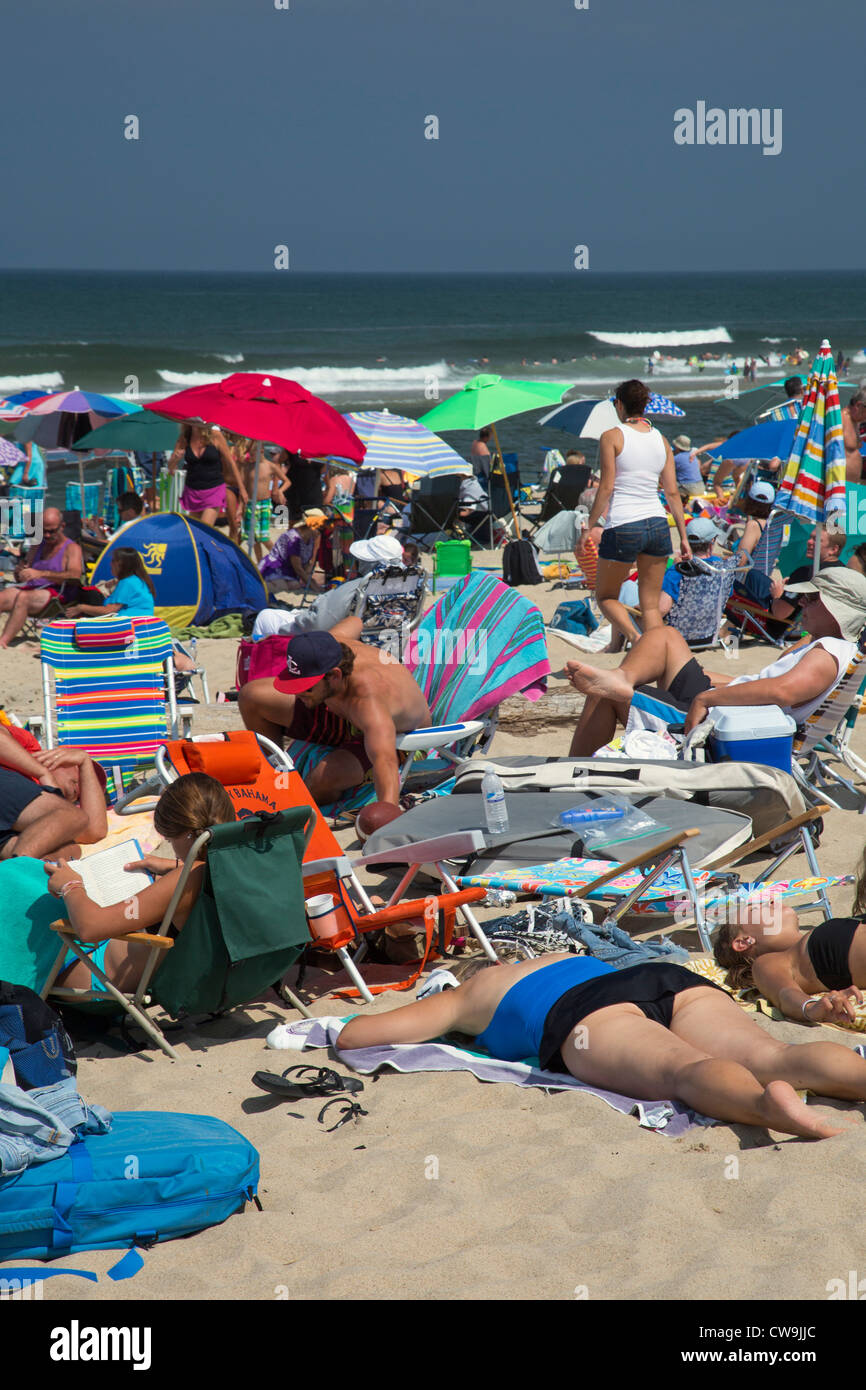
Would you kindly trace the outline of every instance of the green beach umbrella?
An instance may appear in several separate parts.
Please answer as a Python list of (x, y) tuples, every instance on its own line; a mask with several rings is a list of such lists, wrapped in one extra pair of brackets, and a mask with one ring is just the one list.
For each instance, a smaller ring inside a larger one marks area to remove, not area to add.
[[(551, 382), (513, 380), (490, 374), (479, 374), (468, 381), (462, 389), (421, 416), (419, 421), (437, 433), (456, 429), (478, 430), (486, 426), (492, 427), (497, 453), (502, 457), (496, 426), (497, 421), (513, 415), (559, 403), (569, 387)], [(518, 539), (520, 535), (520, 527), (505, 469), (503, 464), (503, 476)]]
[(133, 413), (113, 419), (91, 431), (75, 442), (74, 449), (78, 450), (109, 449), (138, 450), (146, 452), (170, 451), (174, 448), (180, 426), (145, 409), (136, 409)]

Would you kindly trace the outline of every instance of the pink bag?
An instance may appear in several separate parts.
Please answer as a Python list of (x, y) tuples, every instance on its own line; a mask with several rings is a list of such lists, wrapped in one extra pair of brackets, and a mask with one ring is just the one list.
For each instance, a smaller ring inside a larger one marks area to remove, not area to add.
[(236, 673), (236, 683), (238, 690), (252, 680), (277, 676), (287, 667), (287, 643), (291, 640), (291, 634), (272, 634), (258, 640), (243, 637), (239, 645)]

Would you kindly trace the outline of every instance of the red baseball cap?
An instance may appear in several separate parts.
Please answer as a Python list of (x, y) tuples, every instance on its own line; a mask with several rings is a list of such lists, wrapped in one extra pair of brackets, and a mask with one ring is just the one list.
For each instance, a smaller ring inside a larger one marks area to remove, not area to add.
[(327, 672), (338, 666), (342, 657), (341, 645), (330, 633), (323, 631), (313, 631), (299, 634), (288, 641), (286, 654), (287, 662), (286, 669), (275, 678), (275, 688), (282, 693), (296, 694), (302, 693), (317, 684)]

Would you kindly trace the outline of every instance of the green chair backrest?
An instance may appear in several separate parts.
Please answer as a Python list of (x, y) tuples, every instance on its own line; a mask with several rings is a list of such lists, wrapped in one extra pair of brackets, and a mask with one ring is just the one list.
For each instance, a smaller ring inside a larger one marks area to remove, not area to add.
[(189, 917), (153, 981), (152, 995), (171, 1014), (217, 1012), (251, 1000), (281, 977), (298, 958), (310, 939), (305, 910), (301, 867), (306, 841), (305, 829), (312, 809), (302, 806), (213, 827), (207, 857), (202, 890)]
[(456, 539), (437, 542), (436, 547), (435, 571), (437, 576), (460, 577), (467, 575), (471, 572), (472, 564), (471, 544), (469, 540)]

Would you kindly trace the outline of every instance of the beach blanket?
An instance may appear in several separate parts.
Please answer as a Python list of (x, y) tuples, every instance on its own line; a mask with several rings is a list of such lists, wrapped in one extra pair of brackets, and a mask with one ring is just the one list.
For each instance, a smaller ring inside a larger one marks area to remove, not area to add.
[[(508, 1062), (439, 1040), (415, 1044), (387, 1045), (343, 1051), (338, 1054), (346, 1065), (362, 1075), (371, 1075), (386, 1066), (403, 1073), (429, 1071), (469, 1071), (480, 1080), (560, 1091), (580, 1091), (595, 1095), (620, 1113), (637, 1116), (641, 1126), (678, 1138), (694, 1125), (711, 1125), (717, 1122), (672, 1101), (641, 1101), (587, 1085), (568, 1075), (541, 1070), (535, 1058), (520, 1062)], [(333, 1046), (348, 1018), (323, 1016), (278, 1026), (267, 1036), (268, 1045), (284, 1051)]]
[[(567, 858), (551, 863), (505, 871), (495, 875), (470, 875), (456, 878), (461, 887), (481, 887), (507, 890), (541, 896), (567, 897), (576, 893), (611, 869), (611, 861), (577, 858)], [(759, 893), (764, 896), (771, 894), (789, 901), (854, 881), (851, 875), (779, 880), (764, 884), (740, 884), (734, 890), (712, 885), (713, 870), (693, 874), (696, 890), (705, 890), (703, 900), (705, 910), (738, 899), (743, 900)], [(649, 887), (635, 906), (635, 912), (672, 913), (681, 908), (688, 892), (682, 872), (670, 867)], [(635, 871), (622, 874), (587, 895), (589, 899), (627, 896), (641, 883), (643, 875)]]
[(179, 640), (193, 638), (227, 638), (238, 639), (243, 636), (243, 616), (239, 613), (232, 613), (216, 619), (207, 625), (192, 625), (172, 630), (172, 635)]
[(63, 916), (62, 903), (47, 891), (47, 877), (41, 860), (21, 857), (0, 862), (0, 901), (3, 905), (2, 926), (0, 933), (0, 978), (12, 984), (27, 986), (38, 993), (49, 974), (58, 955), (60, 943), (58, 936), (50, 928), (50, 923)]

